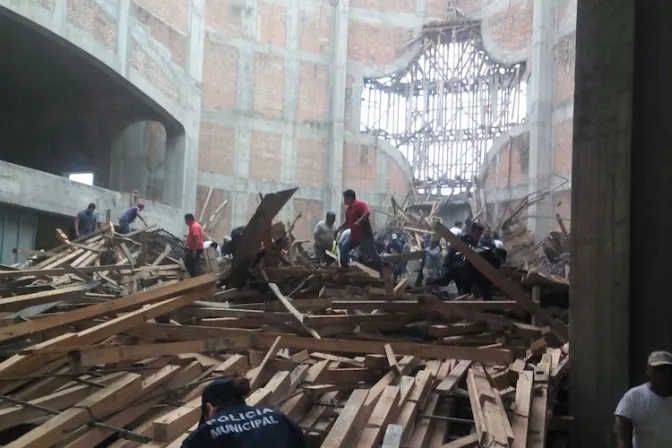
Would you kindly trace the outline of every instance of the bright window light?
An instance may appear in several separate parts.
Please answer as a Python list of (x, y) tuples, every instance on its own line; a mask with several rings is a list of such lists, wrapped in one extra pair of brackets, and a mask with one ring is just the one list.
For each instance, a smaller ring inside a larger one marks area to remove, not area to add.
[(69, 178), (72, 182), (73, 181), (88, 185), (93, 185), (93, 181), (94, 177), (93, 173), (71, 173), (70, 175), (69, 173)]

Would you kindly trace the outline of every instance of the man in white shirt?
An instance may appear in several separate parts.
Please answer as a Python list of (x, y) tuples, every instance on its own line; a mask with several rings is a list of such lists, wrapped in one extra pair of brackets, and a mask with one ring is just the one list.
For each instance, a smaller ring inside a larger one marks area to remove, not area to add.
[(456, 236), (460, 236), (462, 235), (464, 224), (460, 221), (455, 221), (454, 226), (448, 230)]
[(664, 351), (651, 352), (648, 360), (647, 375), (649, 382), (628, 390), (621, 399), (615, 411), (615, 422), (614, 429), (617, 448), (645, 448), (672, 447), (672, 354)]
[(210, 248), (215, 249), (216, 252), (218, 257), (221, 257), (221, 249), (220, 245), (216, 242), (212, 241), (206, 241), (204, 242), (203, 243), (203, 250), (208, 249)]
[(324, 220), (319, 221), (314, 228), (314, 255), (318, 258), (323, 258), (325, 255), (325, 251), (332, 250), (335, 230), (334, 223), (335, 225), (335, 214), (332, 212), (328, 212)]

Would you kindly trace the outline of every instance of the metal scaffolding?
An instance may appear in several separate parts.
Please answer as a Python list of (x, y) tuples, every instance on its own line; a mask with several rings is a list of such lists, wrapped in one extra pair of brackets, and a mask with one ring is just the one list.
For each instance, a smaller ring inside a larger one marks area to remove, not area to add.
[(483, 48), (479, 22), (454, 17), (450, 22), (428, 26), (420, 38), (421, 52), (407, 67), (388, 77), (364, 79), (360, 131), (375, 135), (397, 147), (412, 165), (415, 191), (429, 200), (468, 193), (482, 166), (486, 152), (492, 145), (495, 139), (513, 127), (525, 121), (526, 101), (525, 64), (503, 65), (492, 60)]

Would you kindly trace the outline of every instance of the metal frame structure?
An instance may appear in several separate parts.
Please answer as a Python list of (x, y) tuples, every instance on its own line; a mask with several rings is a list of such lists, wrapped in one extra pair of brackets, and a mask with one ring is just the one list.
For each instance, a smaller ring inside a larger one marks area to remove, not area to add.
[(400, 150), (412, 167), (415, 193), (431, 200), (457, 195), (464, 197), (469, 194), (480, 171), (487, 151), (498, 137), (513, 127), (525, 121), (526, 109), (525, 64), (503, 65), (491, 59), (483, 47), (479, 22), (456, 17), (448, 22), (429, 25), (419, 38), (421, 49), (417, 57), (405, 68), (387, 77), (365, 79), (361, 109), (361, 132), (372, 134), (387, 141)]

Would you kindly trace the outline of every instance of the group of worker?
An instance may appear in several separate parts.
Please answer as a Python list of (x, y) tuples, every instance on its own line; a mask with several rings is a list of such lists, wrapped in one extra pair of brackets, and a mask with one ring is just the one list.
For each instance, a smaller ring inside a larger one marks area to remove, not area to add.
[[(454, 281), (460, 295), (473, 294), (486, 300), (492, 300), (492, 283), (477, 269), (467, 260), (466, 256), (450, 245), (448, 245), (446, 256), (441, 264), (441, 255), (442, 251), (438, 237), (433, 237), (425, 247), (425, 256), (423, 260), (423, 274), (420, 278), (427, 277), (426, 284), (437, 287), (445, 287)], [(461, 239), (468, 246), (493, 266), (499, 268), (506, 259), (507, 254), (503, 244), (498, 235), (482, 224), (468, 220), (466, 225), (460, 221), (455, 222), (450, 232)]]
[[(85, 210), (80, 211), (76, 216), (74, 222), (74, 234), (75, 238), (85, 237), (97, 229), (99, 221), (96, 211), (96, 203), (90, 203)], [(146, 227), (147, 224), (141, 214), (145, 207), (143, 201), (138, 203), (126, 209), (122, 215), (118, 218), (118, 233), (123, 234), (127, 234), (131, 232), (130, 225), (138, 218)]]

